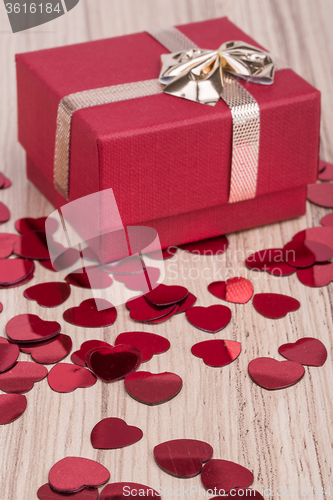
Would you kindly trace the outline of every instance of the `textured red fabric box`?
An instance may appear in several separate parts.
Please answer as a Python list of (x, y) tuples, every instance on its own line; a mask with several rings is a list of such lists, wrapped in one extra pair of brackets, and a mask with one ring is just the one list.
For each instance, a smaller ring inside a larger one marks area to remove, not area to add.
[[(228, 106), (221, 100), (213, 107), (162, 94), (150, 96), (84, 109), (74, 113), (71, 132), (69, 201), (112, 187), (124, 225), (147, 225), (157, 229), (163, 247), (184, 243), (299, 216), (305, 213), (306, 185), (315, 182), (317, 177), (320, 115), (320, 93), (290, 69), (276, 71), (274, 85), (268, 86), (239, 81), (258, 102), (260, 109), (260, 144), (257, 194), (254, 199), (230, 204), (229, 199), (232, 141), (232, 118)], [(19, 140), (26, 151), (28, 177), (57, 208), (67, 202), (53, 187), (53, 171), (57, 110), (60, 100), (71, 93), (113, 85), (159, 78), (161, 54), (169, 52), (146, 32), (132, 35), (17, 55), (17, 64)], [(177, 27), (200, 47), (215, 50), (225, 41), (240, 40), (260, 46), (226, 18), (221, 18)]]

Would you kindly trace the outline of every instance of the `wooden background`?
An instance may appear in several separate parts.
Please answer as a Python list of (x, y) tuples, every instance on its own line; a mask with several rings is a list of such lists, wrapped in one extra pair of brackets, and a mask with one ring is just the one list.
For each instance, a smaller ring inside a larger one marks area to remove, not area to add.
[[(183, 314), (157, 326), (141, 326), (130, 320), (124, 306), (118, 307), (118, 319), (113, 327), (101, 329), (76, 328), (63, 322), (61, 313), (70, 306), (76, 305), (88, 295), (82, 290), (74, 289), (69, 300), (57, 309), (45, 309), (23, 298), (23, 287), (0, 292), (0, 300), (5, 305), (1, 317), (2, 336), (7, 321), (14, 315), (25, 312), (40, 314), (42, 318), (60, 320), (64, 332), (71, 335), (75, 350), (87, 339), (98, 338), (113, 342), (120, 332), (140, 329), (165, 335), (171, 342), (171, 349), (143, 365), (142, 369), (155, 372), (173, 371), (183, 377), (184, 387), (180, 394), (168, 403), (155, 407), (140, 404), (127, 395), (122, 382), (107, 385), (99, 381), (94, 387), (60, 395), (50, 389), (45, 379), (27, 394), (28, 408), (19, 421), (0, 428), (0, 500), (35, 499), (38, 487), (47, 482), (48, 471), (55, 462), (66, 456), (80, 456), (98, 460), (110, 469), (112, 482), (127, 481), (139, 482), (155, 488), (180, 488), (201, 485), (200, 476), (187, 480), (175, 479), (160, 470), (153, 460), (153, 447), (163, 441), (178, 438), (206, 439), (214, 448), (214, 457), (235, 461), (251, 469), (255, 475), (254, 489), (271, 488), (271, 498), (295, 499), (330, 498), (333, 494), (332, 469), (333, 422), (332, 365), (332, 286), (321, 289), (308, 289), (298, 282), (296, 275), (280, 279), (260, 273), (251, 273), (256, 292), (283, 292), (300, 300), (302, 308), (283, 319), (273, 321), (260, 316), (254, 309), (251, 302), (245, 305), (231, 305), (233, 316), (230, 325), (216, 336), (242, 342), (242, 353), (237, 361), (223, 369), (207, 367), (201, 360), (191, 355), (190, 348), (194, 343), (213, 337), (190, 326)], [(53, 209), (25, 177), (24, 153), (17, 141), (14, 53), (28, 51), (140, 31), (157, 26), (187, 23), (225, 15), (265, 46), (278, 55), (301, 75), (322, 91), (321, 155), (329, 161), (333, 161), (333, 63), (333, 2), (325, 0), (81, 0), (78, 6), (66, 15), (43, 26), (13, 35), (4, 8), (0, 4), (0, 169), (13, 180), (13, 188), (0, 192), (0, 198), (11, 210), (11, 220), (2, 227), (2, 231), (14, 231), (14, 220), (24, 216), (37, 217), (50, 214)], [(220, 302), (207, 292), (206, 285), (215, 278), (202, 269), (220, 269), (222, 276), (247, 275), (242, 254), (264, 248), (282, 246), (298, 231), (319, 224), (320, 218), (330, 211), (308, 204), (307, 215), (297, 220), (230, 235), (230, 247), (223, 261), (213, 257), (196, 259), (181, 251), (167, 264), (180, 272), (183, 265), (183, 275), (170, 283), (185, 284), (198, 298), (198, 304), (206, 306)], [(322, 368), (307, 368), (303, 380), (291, 389), (269, 392), (255, 385), (246, 373), (249, 360), (259, 356), (271, 356), (279, 360), (278, 346), (288, 341), (292, 342), (304, 336), (312, 336), (322, 339), (330, 355)], [(95, 451), (90, 444), (90, 432), (96, 423), (105, 416), (120, 417), (142, 429), (145, 437), (139, 442), (124, 449), (109, 451)], [(54, 274), (38, 265), (32, 284), (54, 279)], [(29, 359), (26, 354), (19, 359)]]

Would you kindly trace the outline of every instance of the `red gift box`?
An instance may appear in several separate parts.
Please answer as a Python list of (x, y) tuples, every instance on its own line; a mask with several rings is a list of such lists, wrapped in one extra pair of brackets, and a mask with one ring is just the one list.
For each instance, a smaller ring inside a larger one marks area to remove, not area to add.
[[(154, 227), (158, 232), (163, 247), (185, 243), (299, 216), (305, 213), (306, 185), (317, 181), (320, 113), (320, 92), (290, 69), (277, 70), (273, 84), (269, 86), (240, 81), (256, 100), (260, 108), (260, 139), (258, 181), (255, 199), (228, 204), (232, 150), (232, 119), (230, 110), (222, 99), (213, 107), (174, 97), (163, 93), (79, 110), (73, 114), (70, 149), (69, 201), (59, 194), (53, 184), (53, 176), (57, 111), (62, 98), (72, 93), (109, 86), (158, 78), (161, 64), (160, 55), (169, 52), (147, 32), (17, 55), (17, 72), (19, 139), (27, 154), (27, 176), (56, 208), (91, 193), (109, 188), (113, 190), (124, 225), (144, 225)], [(224, 41), (239, 40), (261, 47), (226, 18), (222, 18), (181, 26), (177, 28), (203, 49), (217, 49)]]

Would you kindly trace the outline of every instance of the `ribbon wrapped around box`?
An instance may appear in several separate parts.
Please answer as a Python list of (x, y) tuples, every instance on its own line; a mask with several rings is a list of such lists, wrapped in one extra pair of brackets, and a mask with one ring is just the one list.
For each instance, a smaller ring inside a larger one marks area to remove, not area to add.
[(305, 211), (306, 185), (315, 181), (317, 175), (320, 113), (320, 93), (290, 69), (281, 69), (274, 74), (274, 58), (226, 18), (208, 21), (94, 42), (17, 55), (19, 138), (27, 153), (28, 176), (56, 207), (96, 191), (112, 187), (124, 225), (147, 225), (156, 228), (163, 247), (184, 243), (302, 215)]

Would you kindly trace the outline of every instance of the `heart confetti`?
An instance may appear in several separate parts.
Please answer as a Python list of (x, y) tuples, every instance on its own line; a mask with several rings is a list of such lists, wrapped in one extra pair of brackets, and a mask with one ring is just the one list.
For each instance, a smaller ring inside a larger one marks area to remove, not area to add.
[(320, 340), (310, 337), (300, 339), (294, 343), (290, 343), (284, 344), (279, 347), (279, 353), (284, 357), (291, 361), (294, 361), (303, 365), (310, 366), (314, 366), (318, 367), (323, 365), (327, 358), (327, 352), (326, 348)]
[(259, 313), (268, 318), (273, 319), (277, 319), (285, 317), (289, 313), (298, 310), (300, 306), (300, 302), (292, 297), (280, 294), (270, 293), (262, 293), (260, 294), (255, 294), (253, 298), (253, 304), (255, 308)]
[(283, 248), (273, 248), (269, 249), (262, 250), (251, 255), (247, 258), (245, 262), (247, 267), (252, 270), (259, 271), (266, 271), (271, 274), (277, 276), (288, 276), (294, 273), (296, 269), (285, 262), (283, 256)]
[(180, 391), (183, 385), (181, 377), (173, 373), (167, 372), (157, 374), (153, 374), (149, 372), (142, 371), (138, 372), (132, 373), (126, 377), (124, 383), (127, 391), (131, 397), (140, 402), (151, 406), (161, 404), (174, 398)]
[(38, 342), (50, 339), (58, 335), (61, 329), (61, 325), (57, 322), (53, 321), (48, 321), (42, 320), (39, 316), (32, 314), (21, 314), (13, 317), (6, 325), (6, 332), (9, 339), (15, 343), (27, 343)]
[(56, 491), (69, 494), (78, 492), (86, 488), (97, 488), (105, 484), (110, 479), (110, 472), (101, 464), (92, 460), (80, 457), (66, 457), (55, 464), (51, 469), (49, 473), (49, 481), (51, 488)]
[(88, 369), (68, 363), (57, 363), (50, 371), (48, 375), (48, 383), (52, 390), (61, 393), (65, 393), (72, 392), (78, 388), (85, 388), (93, 386), (97, 380), (94, 374), (91, 373)]
[(45, 232), (39, 231), (32, 231), (22, 235), (18, 237), (14, 243), (13, 249), (15, 254), (23, 258), (39, 260), (49, 259), (50, 257), (48, 248), (47, 244), (47, 240)]
[(10, 212), (6, 205), (4, 203), (0, 202), (0, 224), (7, 222), (10, 218)]
[(186, 317), (191, 324), (197, 328), (210, 333), (215, 333), (221, 330), (227, 326), (231, 319), (231, 311), (228, 307), (221, 305), (215, 305), (207, 307), (200, 307), (196, 306), (191, 308), (186, 311)]
[(241, 351), (241, 344), (235, 341), (219, 339), (210, 340), (201, 342), (194, 345), (191, 349), (191, 351), (194, 356), (202, 358), (205, 364), (209, 366), (216, 367), (222, 367), (227, 365), (234, 361), (239, 355)]
[(110, 417), (102, 420), (94, 427), (91, 433), (91, 444), (96, 449), (113, 449), (122, 448), (133, 444), (139, 441), (143, 436), (142, 430), (134, 426), (129, 426), (123, 419)]
[(90, 340), (85, 342), (81, 345), (80, 350), (74, 352), (71, 356), (71, 361), (76, 364), (84, 367), (86, 366), (85, 359), (86, 355), (89, 351), (94, 350), (99, 347), (113, 347), (108, 343), (103, 341), (97, 340)]
[(227, 249), (229, 244), (228, 240), (226, 236), (222, 235), (223, 236), (219, 236), (194, 242), (178, 246), (182, 249), (191, 253), (203, 255), (214, 255), (223, 254)]
[(286, 262), (293, 267), (302, 268), (308, 267), (314, 264), (316, 260), (314, 253), (310, 249), (306, 244), (306, 242), (293, 240), (285, 245), (283, 249), (283, 257)]
[(140, 300), (136, 299), (128, 302), (131, 308), (130, 311), (130, 316), (132, 320), (143, 322), (151, 322), (158, 319), (165, 317), (173, 311), (174, 311), (174, 306), (164, 307), (155, 306), (147, 302), (144, 297), (140, 297)]
[(310, 268), (302, 269), (297, 269), (297, 276), (300, 282), (306, 286), (313, 287), (320, 287), (327, 286), (333, 279), (333, 263), (328, 263), (324, 264), (319, 264), (315, 265)]
[(333, 208), (333, 183), (318, 183), (316, 184), (312, 184), (307, 187), (307, 199), (311, 202), (321, 207), (329, 208)]
[(218, 298), (232, 303), (245, 304), (252, 298), (254, 291), (252, 283), (248, 279), (240, 277), (234, 277), (236, 278), (229, 279), (225, 281), (219, 281), (213, 282), (208, 285), (208, 291)]
[(321, 243), (319, 243), (315, 241), (305, 241), (304, 243), (307, 248), (313, 253), (315, 257), (315, 261), (318, 263), (322, 262), (326, 262), (332, 258), (333, 256), (333, 248), (330, 247)]
[(166, 352), (170, 347), (170, 342), (165, 338), (159, 335), (151, 333), (145, 332), (135, 332), (126, 332), (122, 333), (117, 337), (115, 341), (115, 345), (124, 344), (136, 347), (138, 349), (142, 352), (142, 363), (150, 360), (154, 354), (160, 354)]
[[(27, 277), (20, 281), (10, 284), (6, 285), (0, 284), (0, 289), (8, 289), (18, 287), (23, 285), (29, 282), (33, 279), (34, 275), (34, 274), (32, 271)], [(33, 269), (35, 268), (33, 265)], [(32, 263), (34, 262), (32, 261), (31, 261)], [(15, 260), (17, 259), (12, 259)]]
[(51, 489), (49, 482), (40, 487), (37, 492), (37, 495), (40, 500), (66, 500), (66, 498), (72, 500), (98, 500), (99, 496), (97, 489), (92, 490), (88, 489), (84, 489), (76, 493), (70, 494), (70, 496), (59, 493)]
[(314, 241), (320, 243), (329, 247), (333, 249), (333, 227), (326, 226), (324, 227), (315, 227), (311, 228), (301, 231), (295, 235), (294, 234), (293, 240), (300, 241)]
[(154, 305), (162, 307), (175, 304), (183, 300), (185, 300), (188, 294), (188, 290), (184, 287), (180, 286), (169, 286), (161, 284), (154, 289), (145, 295), (145, 299)]
[(329, 181), (333, 180), (333, 165), (320, 159), (319, 164), (319, 170), (318, 179), (321, 181)]
[(58, 226), (58, 221), (50, 217), (42, 217), (40, 218), (21, 218), (15, 222), (15, 227), (18, 232), (22, 235), (33, 231), (44, 232), (45, 234), (45, 223), (48, 218), (48, 233), (53, 233), (57, 230)]
[(61, 360), (65, 358), (70, 352), (72, 348), (72, 342), (71, 338), (67, 335), (60, 333), (57, 337), (42, 343), (38, 343), (34, 345), (24, 346), (19, 347), (22, 352), (30, 354), (33, 360), (38, 363), (45, 364), (52, 364), (57, 363)]
[(189, 292), (186, 298), (178, 303), (178, 307), (179, 306), (177, 311), (176, 314), (178, 314), (182, 313), (186, 311), (194, 305), (197, 299), (197, 297), (193, 295), (193, 294)]
[(4, 184), (1, 186), (1, 190), (6, 189), (10, 187), (11, 187), (12, 183), (10, 179), (6, 177), (2, 174), (5, 180)]
[(304, 367), (299, 363), (292, 361), (278, 361), (272, 358), (266, 357), (260, 357), (262, 358), (257, 358), (251, 361), (248, 366), (248, 371), (250, 376), (255, 383), (264, 388), (270, 390), (282, 389), (296, 384), (303, 376), (305, 372)]
[(115, 347), (100, 347), (92, 351), (94, 352), (89, 351), (86, 356), (86, 363), (96, 376), (105, 382), (110, 382), (119, 380), (126, 377), (130, 373), (138, 369), (141, 363), (142, 355), (140, 351), (134, 347), (123, 345), (119, 345)]
[(103, 289), (107, 288), (112, 285), (113, 281), (111, 277), (109, 276), (98, 267), (96, 266), (88, 266), (82, 269), (79, 269), (67, 275), (65, 279), (67, 283), (81, 288), (94, 289)]
[(155, 319), (155, 320), (145, 322), (148, 324), (158, 324), (163, 322), (169, 319), (174, 315), (177, 314), (179, 307), (178, 305), (175, 305), (171, 311), (166, 315), (160, 318)]
[(333, 227), (333, 212), (325, 216), (321, 219), (321, 223), (324, 227), (325, 226)]
[(16, 362), (18, 358), (20, 350), (18, 346), (14, 344), (9, 343), (7, 339), (0, 337), (0, 373), (4, 372), (11, 368)]
[(48, 282), (46, 283), (41, 283), (28, 288), (24, 292), (24, 297), (30, 300), (35, 300), (40, 306), (45, 307), (55, 307), (60, 305), (66, 301), (70, 295), (71, 291), (69, 283), (55, 282)]
[(18, 237), (17, 234), (5, 233), (0, 233), (0, 259), (4, 259), (8, 257), (13, 253), (13, 249), (14, 243)]
[(195, 477), (201, 472), (203, 464), (212, 458), (213, 452), (213, 448), (206, 442), (190, 439), (178, 439), (176, 440), (168, 441), (155, 446), (154, 451), (154, 457), (156, 462), (162, 470), (171, 475), (176, 477), (185, 478)]
[(27, 399), (24, 395), (18, 394), (0, 394), (0, 425), (9, 424), (16, 420), (23, 414), (26, 409), (27, 405)]
[(119, 483), (115, 483), (109, 484), (104, 487), (100, 495), (99, 500), (137, 500), (138, 497), (143, 497), (148, 500), (153, 500), (155, 499), (160, 500), (161, 496), (158, 492), (154, 490), (150, 487), (140, 484), (136, 483), (126, 483), (123, 482)]
[(0, 259), (0, 284), (6, 286), (18, 283), (26, 279), (29, 275), (33, 273), (35, 266), (33, 262), (28, 260), (18, 258), (16, 259)]
[[(77, 326), (89, 328), (93, 328), (111, 326), (116, 321), (117, 315), (116, 308), (109, 302), (104, 299), (95, 299), (91, 298), (84, 301), (77, 307), (75, 307), (68, 309), (64, 312), (63, 317), (67, 322)], [(98, 306), (103, 309), (98, 311)]]
[(204, 486), (207, 490), (212, 490), (216, 489), (219, 493), (224, 494), (235, 488), (246, 488), (252, 484), (254, 480), (254, 477), (251, 471), (240, 465), (230, 461), (217, 459), (213, 459), (204, 465), (201, 475), (201, 479)]
[(9, 370), (0, 374), (0, 388), (3, 392), (12, 393), (25, 393), (29, 391), (33, 388), (35, 382), (39, 382), (47, 376), (48, 372), (47, 368), (45, 366), (30, 362), (19, 361)]

